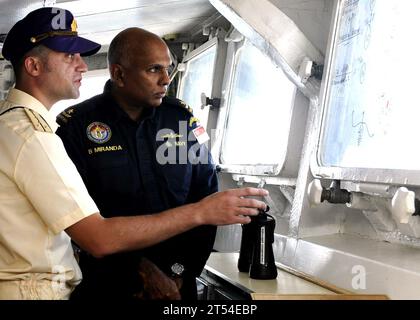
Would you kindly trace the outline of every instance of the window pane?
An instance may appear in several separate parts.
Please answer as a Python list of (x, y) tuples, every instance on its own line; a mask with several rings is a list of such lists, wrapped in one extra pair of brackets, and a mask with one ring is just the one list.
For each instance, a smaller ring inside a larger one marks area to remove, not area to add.
[(293, 100), (295, 93), (295, 87), (287, 78), (281, 69), (276, 67), (268, 58), (252, 45), (246, 43), (239, 51), (236, 57), (236, 66), (230, 100), (229, 112), (226, 132), (223, 143), (222, 156), (222, 163), (247, 165), (258, 164), (271, 165), (282, 164), (284, 160), (287, 146)]
[(204, 128), (206, 126), (208, 117), (209, 107), (201, 108), (201, 93), (205, 93), (207, 97), (211, 97), (212, 90), (214, 66), (217, 46), (215, 45), (196, 56), (187, 63), (187, 68), (186, 73), (183, 79), (183, 89), (181, 93), (180, 98), (193, 108), (194, 116), (199, 119)]
[(418, 97), (418, 75), (420, 71), (420, 64), (416, 63), (414, 58), (418, 45), (412, 33), (420, 28), (420, 20), (418, 16), (420, 5), (419, 0), (395, 0), (379, 1), (369, 0), (351, 1), (343, 1), (340, 11), (341, 18), (337, 38), (334, 45), (335, 51), (332, 63), (327, 100), (320, 151), (321, 165), (358, 168), (420, 169), (420, 149), (413, 145), (412, 139), (418, 136), (418, 120), (420, 116), (420, 105)]

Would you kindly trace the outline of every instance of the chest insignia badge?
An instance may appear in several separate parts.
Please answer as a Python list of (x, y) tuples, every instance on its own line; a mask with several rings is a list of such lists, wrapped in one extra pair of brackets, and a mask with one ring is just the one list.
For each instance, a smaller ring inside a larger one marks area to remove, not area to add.
[(112, 134), (111, 130), (109, 126), (103, 123), (99, 122), (92, 122), (87, 128), (86, 132), (88, 139), (95, 143), (102, 144), (110, 140)]

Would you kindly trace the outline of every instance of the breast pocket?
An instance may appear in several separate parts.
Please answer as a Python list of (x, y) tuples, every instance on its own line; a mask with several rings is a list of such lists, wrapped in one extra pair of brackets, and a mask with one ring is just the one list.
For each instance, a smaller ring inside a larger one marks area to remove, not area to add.
[(161, 171), (165, 178), (169, 191), (176, 200), (178, 204), (183, 204), (187, 198), (190, 190), (192, 175), (192, 170), (191, 165), (187, 164), (167, 164), (161, 166)]

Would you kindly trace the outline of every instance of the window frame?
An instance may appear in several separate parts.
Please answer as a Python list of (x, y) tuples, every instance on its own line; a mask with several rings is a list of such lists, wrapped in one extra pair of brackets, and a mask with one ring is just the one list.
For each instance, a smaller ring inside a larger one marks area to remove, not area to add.
[[(288, 158), (289, 154), (288, 146), (286, 146), (284, 154), (277, 164), (256, 164), (248, 165), (226, 164), (222, 162), (223, 147), (227, 131), (227, 127), (232, 99), (232, 91), (234, 84), (236, 68), (238, 64), (240, 51), (248, 40), (250, 45), (256, 46), (249, 40), (243, 39), (242, 41), (229, 43), (228, 56), (232, 58), (229, 64), (227, 64), (225, 72), (225, 80), (224, 109), (224, 114), (220, 117), (223, 122), (223, 131), (220, 137), (219, 145), (218, 160), (220, 166), (224, 172), (231, 173), (236, 177), (239, 175), (269, 177), (272, 184), (293, 185), (297, 182), (295, 178), (281, 178), (277, 176), (282, 175), (282, 170)], [(295, 83), (292, 82), (295, 87), (293, 95), (293, 99), (290, 111), (290, 120), (292, 120), (295, 100), (298, 89)], [(289, 136), (290, 134), (292, 123), (290, 123), (288, 134)], [(248, 180), (252, 181), (256, 180), (248, 176)], [(285, 140), (287, 140), (289, 145), (290, 136)], [(285, 74), (289, 81), (291, 81), (289, 77)], [(284, 71), (281, 67), (280, 70)]]
[[(201, 54), (215, 46), (216, 48), (215, 58), (213, 67), (212, 84), (211, 94), (211, 98), (218, 97), (220, 96), (215, 89), (216, 83), (215, 85), (216, 77), (217, 67), (219, 63), (219, 58), (221, 54), (220, 50), (223, 50), (223, 46), (221, 44), (221, 39), (216, 36), (203, 44), (197, 48), (190, 52), (183, 58), (182, 63), (186, 65), (186, 69), (182, 72), (182, 76), (178, 87), (177, 94), (177, 98), (182, 99), (181, 96), (183, 95), (185, 88), (185, 78), (187, 74), (190, 63), (192, 60)], [(210, 109), (207, 121), (204, 126), (209, 132), (209, 125), (210, 121), (211, 111)]]

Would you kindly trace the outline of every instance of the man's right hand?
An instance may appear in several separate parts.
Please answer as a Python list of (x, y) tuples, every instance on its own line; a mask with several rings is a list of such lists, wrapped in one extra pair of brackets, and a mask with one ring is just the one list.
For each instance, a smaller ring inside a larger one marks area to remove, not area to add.
[(200, 224), (218, 225), (239, 224), (248, 224), (251, 220), (249, 216), (253, 216), (257, 215), (259, 209), (265, 210), (267, 205), (263, 202), (249, 197), (262, 197), (268, 195), (268, 191), (260, 188), (249, 188), (232, 189), (215, 193), (203, 199), (194, 205), (196, 206), (196, 212), (200, 219), (201, 219)]
[(201, 225), (213, 225), (246, 224), (250, 222), (250, 216), (258, 215), (258, 209), (265, 210), (267, 205), (263, 202), (250, 197), (263, 197), (269, 195), (267, 190), (256, 188), (244, 188), (240, 189), (233, 189), (213, 194), (196, 203), (190, 204), (167, 210), (158, 214), (154, 214), (124, 217), (103, 218), (99, 213), (90, 215), (69, 227), (65, 230), (75, 242), (83, 249), (98, 258), (121, 251), (136, 250), (151, 246), (184, 232)]

